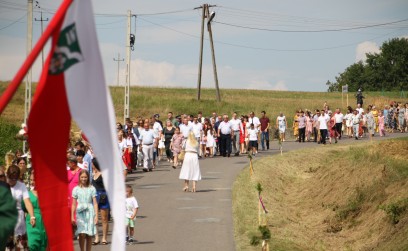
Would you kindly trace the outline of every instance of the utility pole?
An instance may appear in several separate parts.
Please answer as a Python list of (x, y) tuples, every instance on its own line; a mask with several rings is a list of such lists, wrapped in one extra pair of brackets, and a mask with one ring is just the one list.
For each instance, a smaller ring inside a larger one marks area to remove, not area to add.
[[(27, 33), (26, 52), (28, 56), (31, 51), (32, 49), (32, 41), (33, 19), (33, 0), (28, 0), (27, 11)], [(27, 123), (27, 119), (30, 111), (31, 105), (31, 100), (32, 78), (32, 73), (31, 69), (30, 69), (27, 74), (26, 78), (25, 87), (25, 102), (24, 123)], [(26, 148), (26, 143), (27, 142), (23, 141), (23, 151), (25, 154)]]
[(202, 16), (201, 31), (200, 46), (199, 63), (199, 67), (197, 87), (197, 100), (200, 100), (201, 92), (201, 88), (202, 70), (202, 63), (203, 49), (204, 31), (204, 20), (205, 22), (207, 4), (204, 4), (203, 6), (195, 8), (196, 9), (202, 8)]
[[(35, 21), (40, 21), (41, 23), (41, 36), (43, 33), (43, 21), (47, 21), (49, 20), (48, 18), (44, 19), (43, 18), (42, 14), (42, 10), (40, 6), (38, 1), (36, 1), (36, 7), (40, 9), (40, 19), (36, 19), (35, 17)], [(42, 49), (41, 53), (42, 57), (42, 68), (44, 65), (44, 54)]]
[(204, 29), (204, 22), (206, 18), (208, 19), (207, 24), (207, 29), (209, 33), (211, 49), (212, 53), (212, 60), (214, 76), (215, 84), (216, 89), (217, 101), (221, 102), (221, 98), (219, 88), (217, 72), (216, 68), (215, 53), (214, 47), (213, 40), (211, 25), (212, 20), (215, 16), (215, 11), (210, 14), (209, 9), (211, 7), (215, 7), (216, 5), (203, 4), (202, 6), (195, 8), (196, 9), (202, 9), (202, 13), (201, 36), (200, 47), (199, 64), (199, 68), (197, 86), (197, 100), (200, 100), (201, 94), (201, 90), (202, 68), (202, 61), (203, 51)]
[(123, 57), (122, 59), (120, 59), (120, 55), (118, 52), (118, 57), (117, 59), (113, 58), (113, 60), (118, 62), (117, 73), (117, 86), (119, 86), (119, 79), (120, 63), (122, 61), (124, 61)]
[(130, 71), (131, 51), (131, 12), (129, 9), (127, 12), (127, 23), (126, 44), (126, 77), (125, 90), (125, 94), (124, 103), (125, 101), (124, 108), (124, 125), (127, 117), (128, 119), (129, 117), (129, 107), (130, 87)]
[(212, 19), (213, 19), (215, 15), (215, 11), (210, 17), (209, 9), (207, 5), (207, 18), (209, 19), (207, 23), (207, 27), (209, 34), (211, 47), (212, 53), (212, 62), (213, 66), (214, 78), (215, 82), (216, 90), (217, 101), (220, 102), (221, 100), (219, 89), (217, 71), (216, 67), (215, 54), (213, 40), (211, 25)]

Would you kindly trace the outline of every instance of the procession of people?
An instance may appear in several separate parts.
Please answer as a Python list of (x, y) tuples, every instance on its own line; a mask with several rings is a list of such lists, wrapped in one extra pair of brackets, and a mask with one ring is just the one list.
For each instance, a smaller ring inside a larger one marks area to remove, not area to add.
[[(261, 111), (261, 116), (257, 117), (253, 111), (239, 116), (236, 112), (220, 115), (214, 112), (206, 118), (200, 111), (193, 115), (182, 114), (175, 116), (170, 111), (162, 123), (159, 113), (145, 118), (137, 117), (135, 122), (128, 118), (124, 125), (117, 123), (117, 146), (122, 156), (125, 181), (128, 174), (140, 170), (144, 172), (153, 172), (163, 162), (167, 161), (170, 166), (178, 172), (182, 191), (187, 192), (196, 192), (199, 188), (197, 182), (201, 180), (200, 161), (205, 158), (230, 158), (250, 154), (255, 157), (259, 151), (267, 151), (271, 149), (271, 140), (283, 142), (291, 141), (300, 143), (313, 142), (324, 145), (335, 144), (340, 140), (351, 138), (357, 140), (378, 136), (383, 137), (390, 133), (407, 132), (408, 118), (408, 103), (392, 102), (379, 109), (376, 105), (369, 105), (364, 109), (360, 103), (355, 108), (348, 106), (344, 113), (340, 108), (330, 109), (326, 102), (320, 110), (297, 109), (293, 117), (292, 128), (288, 127), (289, 122), (286, 114), (280, 111), (274, 119), (269, 119), (266, 111)], [(97, 160), (88, 142), (82, 140), (75, 143), (67, 149), (67, 183), (68, 191), (67, 208), (71, 216), (74, 239), (79, 239), (80, 250), (90, 250), (93, 245), (109, 245), (107, 234), (109, 230), (110, 204), (103, 183), (103, 179)], [(42, 222), (40, 206), (38, 202), (34, 178), (35, 174), (29, 166), (29, 157), (18, 148), (15, 153), (10, 152), (6, 157), (6, 167), (0, 167), (0, 177), (5, 177), (12, 195), (16, 202), (17, 220), (14, 230), (7, 240), (7, 250), (47, 250), (47, 236)], [(139, 205), (133, 195), (132, 186), (126, 188), (128, 200), (126, 215), (128, 219), (127, 225), (129, 229), (126, 242), (134, 242), (134, 221)], [(101, 232), (98, 226), (98, 221), (102, 224)], [(293, 138), (288, 134), (293, 131)]]

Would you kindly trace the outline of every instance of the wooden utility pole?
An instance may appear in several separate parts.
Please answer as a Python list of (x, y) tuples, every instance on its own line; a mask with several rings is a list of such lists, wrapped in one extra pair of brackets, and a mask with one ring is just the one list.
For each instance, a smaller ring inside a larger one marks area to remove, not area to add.
[(202, 70), (202, 63), (203, 49), (204, 31), (204, 20), (205, 22), (207, 4), (205, 4), (201, 7), (198, 8), (202, 8), (202, 17), (201, 32), (200, 45), (199, 64), (198, 80), (197, 85), (197, 100), (200, 100), (201, 92), (201, 88)]
[(197, 86), (197, 100), (200, 100), (201, 96), (201, 91), (202, 69), (202, 61), (203, 51), (204, 29), (204, 22), (206, 18), (208, 19), (207, 24), (207, 29), (209, 33), (211, 49), (212, 53), (212, 60), (214, 76), (215, 83), (216, 89), (217, 101), (221, 101), (220, 93), (219, 88), (217, 72), (216, 66), (215, 55), (211, 25), (211, 22), (215, 15), (215, 11), (210, 15), (209, 9), (210, 7), (214, 7), (217, 5), (212, 5), (204, 4), (201, 6), (194, 9), (202, 9), (202, 13), (201, 36), (200, 47), (199, 64), (199, 68)]
[[(213, 66), (214, 78), (215, 82), (216, 90), (217, 101), (220, 102), (221, 100), (219, 89), (217, 71), (216, 66), (215, 55), (213, 39), (212, 33), (211, 24), (212, 19), (210, 19), (210, 15), (208, 5), (207, 6), (206, 10), (207, 14), (207, 18), (209, 19), (207, 23), (207, 27), (209, 34), (211, 47), (212, 53), (212, 62)], [(214, 14), (215, 16), (215, 13)]]

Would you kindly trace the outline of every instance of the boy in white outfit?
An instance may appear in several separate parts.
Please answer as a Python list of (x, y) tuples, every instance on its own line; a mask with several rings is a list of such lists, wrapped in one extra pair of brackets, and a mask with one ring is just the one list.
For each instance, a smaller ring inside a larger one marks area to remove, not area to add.
[(126, 229), (127, 236), (126, 238), (126, 243), (129, 244), (133, 243), (135, 241), (133, 237), (134, 233), (134, 231), (135, 221), (138, 209), (139, 208), (138, 203), (136, 199), (133, 195), (133, 190), (131, 186), (130, 185), (126, 185)]

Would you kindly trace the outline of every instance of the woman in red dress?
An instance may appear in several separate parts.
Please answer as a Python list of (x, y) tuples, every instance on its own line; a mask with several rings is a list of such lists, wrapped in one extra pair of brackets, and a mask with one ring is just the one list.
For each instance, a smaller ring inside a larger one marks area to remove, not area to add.
[(243, 131), (240, 131), (240, 152), (241, 154), (245, 154), (246, 153), (245, 148), (246, 150), (246, 140), (245, 142), (247, 128), (246, 127), (248, 119), (246, 116), (242, 116), (241, 118), (242, 122)]
[(329, 135), (330, 135), (329, 139), (330, 145), (332, 142), (332, 138), (334, 138), (335, 142), (336, 143), (337, 143), (337, 139), (338, 133), (335, 126), (336, 124), (335, 118), (331, 111), (328, 112), (330, 113), (328, 113), (330, 117), (329, 124)]

